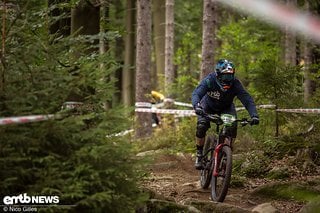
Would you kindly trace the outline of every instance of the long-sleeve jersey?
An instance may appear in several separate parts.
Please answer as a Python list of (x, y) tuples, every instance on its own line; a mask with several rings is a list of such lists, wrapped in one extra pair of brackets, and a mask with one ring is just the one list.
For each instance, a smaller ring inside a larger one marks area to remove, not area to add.
[(258, 117), (258, 115), (255, 104), (252, 98), (248, 92), (244, 88), (240, 81), (236, 78), (231, 86), (228, 90), (224, 91), (221, 90), (217, 82), (216, 75), (215, 73), (211, 73), (206, 77), (205, 77), (195, 89), (192, 94), (192, 105), (195, 107), (199, 102), (204, 103), (213, 111), (221, 111), (231, 106), (235, 97), (239, 99), (250, 115), (252, 117)]

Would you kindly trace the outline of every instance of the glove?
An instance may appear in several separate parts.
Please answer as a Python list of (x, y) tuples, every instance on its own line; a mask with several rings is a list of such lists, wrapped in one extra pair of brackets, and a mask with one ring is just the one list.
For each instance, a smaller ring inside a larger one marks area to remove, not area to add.
[(204, 111), (201, 105), (198, 103), (195, 108), (195, 113), (198, 115), (203, 115), (204, 113)]
[(251, 125), (258, 125), (259, 123), (259, 118), (254, 116), (251, 118), (250, 126)]

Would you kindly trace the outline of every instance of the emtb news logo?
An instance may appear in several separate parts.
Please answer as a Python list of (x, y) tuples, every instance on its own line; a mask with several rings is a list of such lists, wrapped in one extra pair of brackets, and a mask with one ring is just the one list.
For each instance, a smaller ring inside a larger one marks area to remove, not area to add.
[(26, 193), (16, 196), (5, 196), (3, 199), (3, 203), (6, 205), (24, 204), (28, 205), (29, 204), (35, 204), (33, 205), (40, 204), (58, 204), (59, 202), (59, 196), (30, 196)]

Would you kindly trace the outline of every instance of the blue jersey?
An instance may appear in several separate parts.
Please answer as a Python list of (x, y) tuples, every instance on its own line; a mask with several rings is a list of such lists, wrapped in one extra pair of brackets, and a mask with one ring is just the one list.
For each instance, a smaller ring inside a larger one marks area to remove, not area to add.
[(252, 98), (248, 92), (244, 88), (240, 81), (236, 77), (229, 90), (223, 91), (217, 82), (216, 73), (211, 73), (206, 77), (204, 78), (192, 93), (192, 104), (194, 107), (199, 103), (200, 103), (206, 106), (212, 111), (219, 112), (231, 107), (233, 103), (234, 98), (237, 97), (248, 111), (251, 117), (258, 117), (258, 115), (255, 104)]

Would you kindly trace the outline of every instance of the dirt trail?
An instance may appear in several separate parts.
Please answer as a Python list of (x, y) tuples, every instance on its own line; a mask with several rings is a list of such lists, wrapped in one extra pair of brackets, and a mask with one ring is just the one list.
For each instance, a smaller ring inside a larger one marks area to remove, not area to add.
[[(205, 190), (201, 189), (199, 181), (199, 171), (194, 169), (194, 160), (190, 154), (171, 155), (167, 154), (157, 155), (153, 164), (150, 168), (151, 175), (144, 184), (144, 186), (178, 203), (183, 203), (188, 200), (192, 199), (193, 200), (210, 201), (210, 190)], [(251, 191), (258, 187), (258, 186), (266, 183), (266, 180), (257, 179), (253, 180), (250, 179), (245, 187), (239, 188), (230, 188), (227, 196), (224, 202), (225, 203), (240, 207), (249, 210), (251, 210), (259, 204), (267, 202), (271, 202), (273, 206), (281, 212), (299, 212), (303, 205), (297, 203), (281, 201), (272, 201), (263, 199), (256, 196), (250, 196)]]

